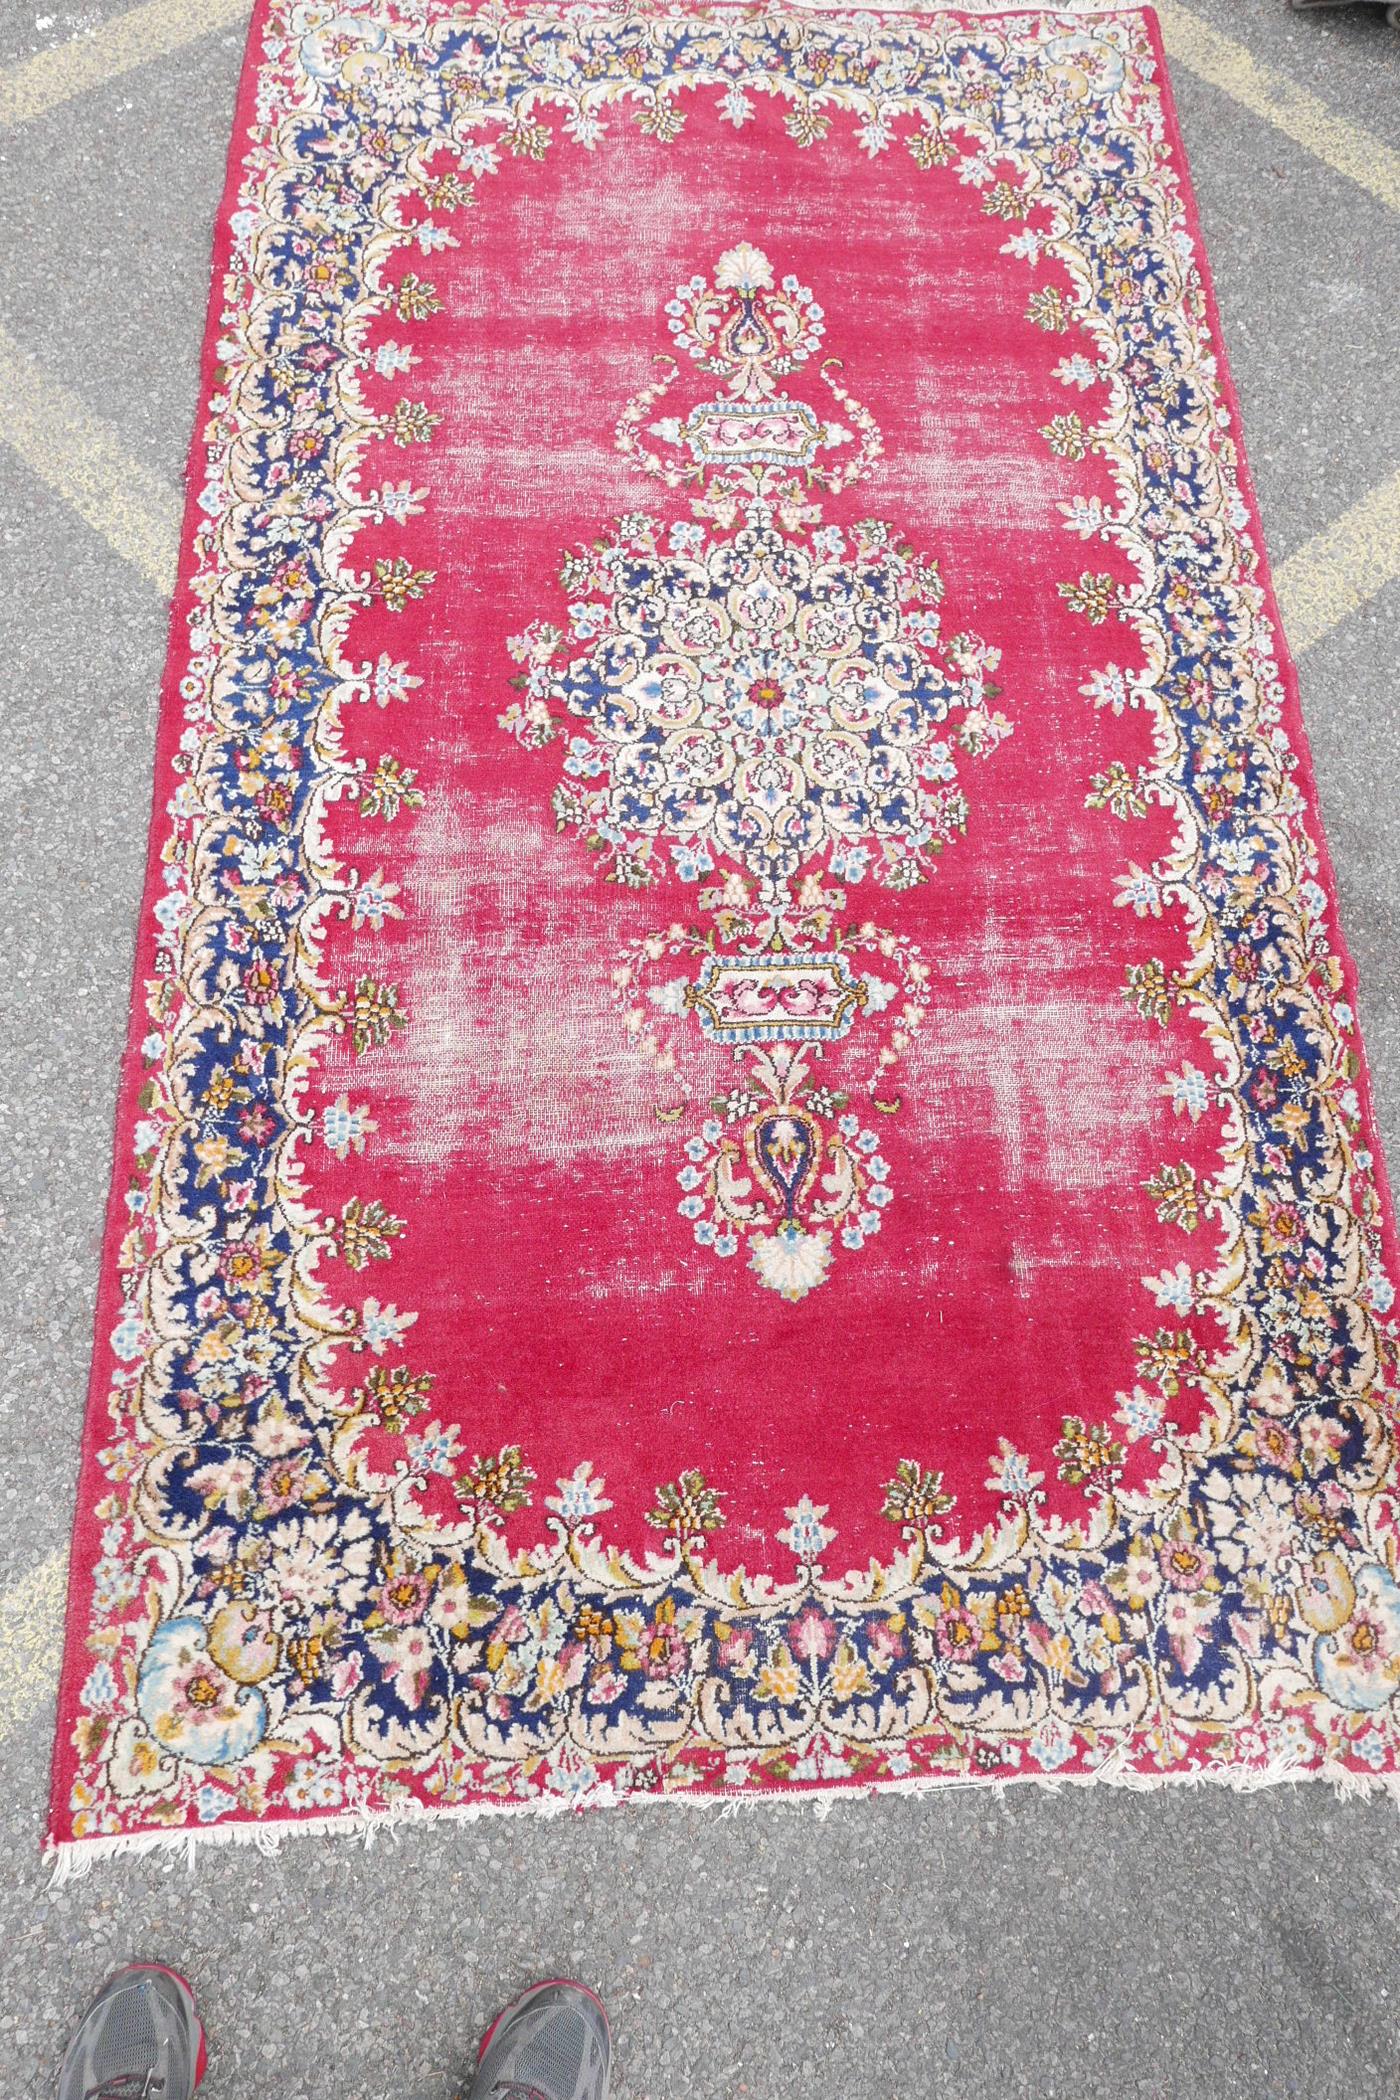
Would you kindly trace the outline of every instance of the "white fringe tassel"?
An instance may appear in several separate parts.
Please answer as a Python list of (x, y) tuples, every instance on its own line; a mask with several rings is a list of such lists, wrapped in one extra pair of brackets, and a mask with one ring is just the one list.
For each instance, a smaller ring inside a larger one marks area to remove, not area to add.
[(967, 1774), (922, 1776), (857, 1785), (820, 1782), (789, 1791), (622, 1793), (608, 1786), (572, 1800), (545, 1796), (513, 1801), (486, 1801), (432, 1808), (416, 1803), (386, 1811), (336, 1814), (267, 1823), (240, 1823), (101, 1837), (45, 1846), (55, 1888), (83, 1877), (101, 1862), (147, 1854), (161, 1855), (168, 1869), (182, 1858), (191, 1872), (201, 1851), (216, 1846), (250, 1846), (268, 1858), (278, 1855), (285, 1840), (307, 1837), (351, 1836), (369, 1850), (380, 1839), (396, 1842), (404, 1831), (498, 1816), (527, 1815), (554, 1817), (629, 1806), (667, 1806), (714, 1812), (722, 1821), (750, 1810), (807, 1811), (823, 1822), (843, 1799), (869, 1800), (883, 1795), (919, 1796), (969, 1789), (988, 1791), (1002, 1801), (1010, 1788), (1033, 1786), (1055, 1794), (1069, 1787), (1108, 1786), (1142, 1793), (1173, 1787), (1219, 1786), (1242, 1793), (1307, 1782), (1327, 1783), (1340, 1801), (1360, 1801), (1384, 1794), (1400, 1809), (1400, 1773), (1367, 1775), (1336, 1764), (1307, 1765), (1283, 1758), (1257, 1768), (1213, 1767), (1161, 1772), (1143, 1771), (1129, 1764), (1127, 1747), (1119, 1747), (1091, 1771), (1063, 1775), (1023, 1772), (996, 1778)]
[(916, 19), (948, 13), (979, 17), (1031, 14), (1051, 18), (1151, 12), (1155, 0), (771, 0), (769, 7), (758, 11), (775, 14), (792, 10), (824, 12), (849, 17), (889, 14)]

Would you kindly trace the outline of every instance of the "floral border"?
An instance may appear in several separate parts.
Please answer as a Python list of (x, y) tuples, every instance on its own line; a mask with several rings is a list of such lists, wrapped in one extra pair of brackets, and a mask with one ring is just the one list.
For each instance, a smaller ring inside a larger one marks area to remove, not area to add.
[[(997, 1776), (1395, 1771), (1400, 1623), (1393, 1516), (1395, 1327), (1380, 1257), (1384, 1204), (1366, 1142), (1344, 967), (1327, 945), (1328, 881), (1296, 778), (1255, 534), (1152, 34), (1140, 13), (852, 15), (810, 8), (404, 5), (374, 12), (277, 0), (265, 10), (205, 438), (176, 787), (168, 814), (121, 1271), (95, 1568), (76, 1571), (64, 1700), (79, 1769), (58, 1749), (53, 1837), (86, 1852), (138, 1840), (524, 1803)], [(992, 1465), (1002, 1515), (968, 1542), (949, 1536), (941, 1476), (909, 1460), (886, 1490), (901, 1543), (886, 1564), (830, 1579), (826, 1511), (804, 1500), (781, 1535), (799, 1571), (788, 1583), (726, 1575), (709, 1555), (723, 1512), (698, 1474), (657, 1491), (658, 1552), (635, 1560), (606, 1544), (602, 1486), (586, 1464), (545, 1501), (547, 1539), (512, 1552), (501, 1521), (531, 1499), (533, 1476), (518, 1450), (460, 1463), (424, 1423), (432, 1377), (383, 1359), (406, 1323), (376, 1301), (337, 1305), (325, 1265), (388, 1261), (403, 1225), (368, 1193), (331, 1220), (310, 1205), (300, 1152), (319, 1133), (343, 1155), (364, 1150), (373, 1122), (344, 1096), (313, 1114), (307, 1088), (333, 1030), (376, 1057), (409, 1021), (393, 984), (327, 982), (334, 922), (383, 923), (396, 892), (336, 860), (334, 805), (395, 822), (423, 799), (413, 772), (388, 751), (372, 770), (344, 755), (344, 710), (411, 698), (408, 667), (346, 658), (353, 615), (370, 601), (401, 609), (435, 581), (391, 552), (358, 569), (360, 538), (406, 515), (396, 484), (360, 495), (365, 459), (430, 444), (440, 417), (410, 397), (380, 417), (359, 386), (366, 323), (391, 307), (407, 328), (436, 309), (427, 260), (503, 154), (543, 157), (557, 124), (584, 149), (618, 116), (665, 142), (683, 136), (687, 95), (706, 90), (739, 129), (756, 95), (776, 96), (804, 146), (849, 123), (869, 154), (906, 149), (921, 168), (950, 164), (1033, 270), (1027, 321), (1067, 337), (1066, 387), (1108, 386), (1104, 418), (1055, 415), (1043, 435), (1061, 456), (1102, 455), (1120, 502), (1066, 505), (1068, 530), (1127, 555), (1136, 584), (1085, 565), (1061, 593), (1096, 628), (1116, 616), (1136, 633), (1143, 668), (1105, 666), (1085, 691), (1095, 705), (1149, 713), (1156, 759), (1095, 777), (1089, 803), (1127, 824), (1156, 801), (1176, 819), (1173, 849), (1123, 878), (1119, 900), (1146, 921), (1180, 908), (1192, 958), (1181, 972), (1145, 955), (1123, 990), (1148, 1025), (1189, 1011), (1216, 1059), (1167, 1078), (1178, 1113), (1224, 1117), (1218, 1171), (1167, 1162), (1150, 1188), (1162, 1216), (1219, 1238), (1210, 1265), (1157, 1280), (1163, 1307), (1217, 1318), (1227, 1343), (1208, 1358), (1183, 1324), (1144, 1334), (1116, 1424), (1066, 1420), (1055, 1459), (1085, 1504), (1070, 1521), (1046, 1513), (1039, 1474), (1007, 1444)], [(374, 1357), (352, 1393), (328, 1389), (329, 1354), (347, 1342)], [(1150, 1486), (1124, 1485), (1125, 1438), (1153, 1452)], [(1183, 1435), (1169, 1417), (1184, 1386), (1202, 1425)], [(453, 1517), (429, 1507), (436, 1474), (451, 1482)]]

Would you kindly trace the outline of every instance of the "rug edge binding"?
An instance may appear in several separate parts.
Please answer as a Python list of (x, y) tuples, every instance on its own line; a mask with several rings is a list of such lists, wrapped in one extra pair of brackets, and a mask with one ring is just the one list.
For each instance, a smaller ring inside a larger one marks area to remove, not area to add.
[(355, 1838), (367, 1852), (382, 1838), (396, 1843), (406, 1831), (513, 1816), (555, 1818), (629, 1806), (678, 1808), (717, 1813), (722, 1820), (753, 1810), (808, 1811), (823, 1821), (842, 1800), (868, 1801), (884, 1796), (919, 1797), (955, 1791), (986, 1790), (1003, 1803), (1008, 1789), (1033, 1788), (1054, 1795), (1070, 1788), (1109, 1788), (1138, 1793), (1218, 1787), (1241, 1794), (1306, 1783), (1326, 1784), (1340, 1803), (1360, 1802), (1386, 1795), (1400, 1811), (1400, 1771), (1367, 1773), (1330, 1761), (1308, 1765), (1281, 1758), (1259, 1767), (1218, 1767), (1149, 1771), (1111, 1755), (1095, 1770), (1065, 1774), (1026, 1772), (992, 1778), (971, 1774), (937, 1774), (858, 1785), (816, 1782), (793, 1789), (736, 1793), (697, 1790), (662, 1794), (600, 1790), (584, 1798), (541, 1797), (512, 1801), (486, 1800), (434, 1808), (412, 1807), (400, 1812), (347, 1813), (169, 1831), (132, 1832), (86, 1840), (46, 1841), (44, 1852), (54, 1889), (85, 1877), (94, 1867), (140, 1855), (161, 1854), (168, 1869), (181, 1855), (192, 1872), (201, 1853), (216, 1847), (246, 1847), (273, 1859), (287, 1840), (330, 1836)]
[(850, 17), (889, 15), (919, 19), (948, 14), (973, 18), (1029, 15), (1079, 17), (1158, 13), (1160, 0), (768, 0), (768, 5), (752, 5), (749, 0), (712, 0), (712, 5), (746, 7), (746, 11), (764, 13), (805, 12), (838, 14)]

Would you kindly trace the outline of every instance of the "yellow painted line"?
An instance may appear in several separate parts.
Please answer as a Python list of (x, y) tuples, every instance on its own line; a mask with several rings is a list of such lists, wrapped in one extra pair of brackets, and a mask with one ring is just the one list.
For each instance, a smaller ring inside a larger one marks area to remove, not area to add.
[(1276, 570), (1275, 583), (1285, 631), (1295, 655), (1308, 649), (1400, 575), (1400, 474), (1398, 470), (1305, 544)]
[(28, 121), (151, 60), (166, 56), (214, 30), (246, 22), (251, 10), (251, 0), (150, 0), (99, 25), (91, 36), (75, 37), (0, 72), (0, 126)]
[(1331, 168), (1346, 176), (1394, 210), (1400, 210), (1400, 154), (1370, 133), (1339, 116), (1324, 101), (1253, 57), (1245, 48), (1204, 23), (1177, 0), (1155, 0), (1168, 56), (1276, 127)]
[(63, 1638), (67, 1571), (67, 1556), (60, 1551), (35, 1568), (0, 1599), (0, 1742), (4, 1741), (33, 1707), (51, 1695), (59, 1678)]
[(180, 498), (165, 482), (126, 454), (115, 431), (66, 389), (49, 379), (4, 329), (0, 327), (0, 433), (31, 470), (165, 596), (173, 591), (181, 515)]

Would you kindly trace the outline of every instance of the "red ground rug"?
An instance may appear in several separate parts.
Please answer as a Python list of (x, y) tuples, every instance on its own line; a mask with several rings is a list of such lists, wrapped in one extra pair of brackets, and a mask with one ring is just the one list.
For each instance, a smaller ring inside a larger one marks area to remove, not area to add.
[(51, 1834), (67, 1865), (131, 1845), (519, 1807), (1043, 1778), (1385, 1778), (1400, 1768), (1394, 1252), (1330, 878), (1153, 15), (1135, 7), (852, 13), (821, 7), (263, 3), (255, 15), (223, 208), (168, 683), (77, 1526)]

